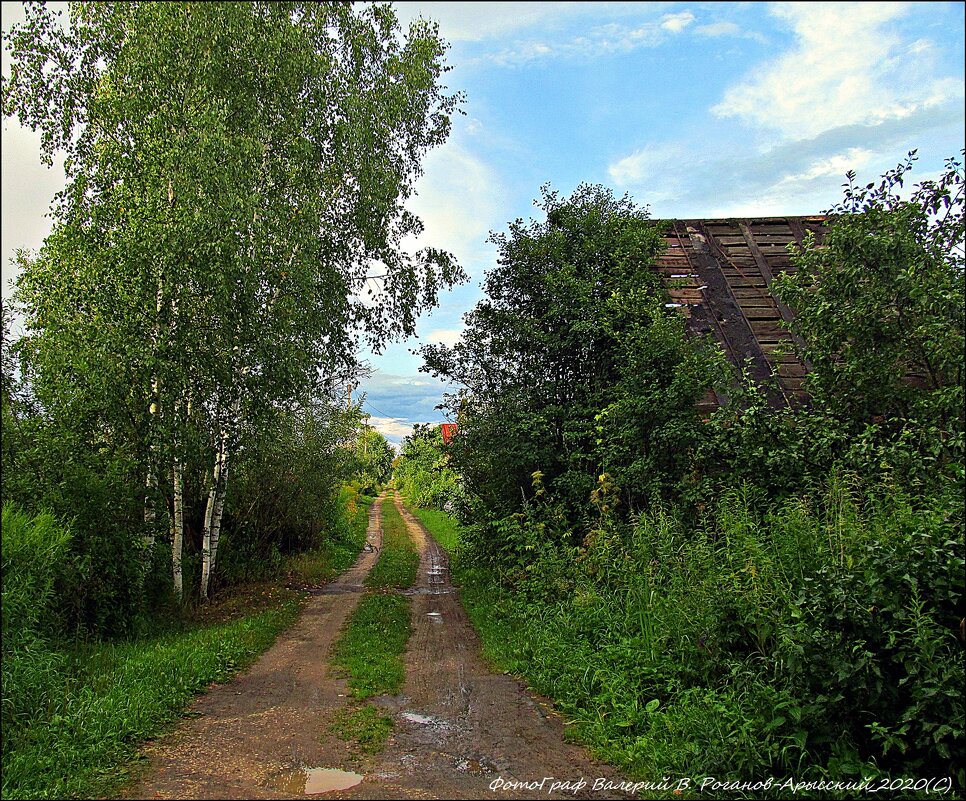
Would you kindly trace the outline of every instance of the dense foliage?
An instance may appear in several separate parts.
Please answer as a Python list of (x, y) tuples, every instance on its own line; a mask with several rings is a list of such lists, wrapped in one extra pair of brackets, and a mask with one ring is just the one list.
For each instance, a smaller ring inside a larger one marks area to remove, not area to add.
[(464, 389), (448, 401), (460, 427), (452, 452), (453, 465), (464, 481), (477, 521), (504, 518), (532, 498), (531, 475), (538, 470), (549, 493), (559, 500), (566, 525), (555, 533), (561, 535), (594, 511), (590, 497), (600, 473), (608, 472), (621, 488), (613, 499), (631, 513), (651, 501), (673, 496), (686, 473), (689, 439), (698, 419), (694, 404), (714, 378), (714, 354), (694, 347), (686, 339), (682, 319), (667, 307), (668, 298), (662, 282), (650, 266), (663, 240), (643, 209), (599, 186), (582, 186), (568, 199), (544, 189), (542, 204), (546, 220), (511, 223), (509, 234), (493, 234), (500, 258), (485, 280), (486, 297), (466, 317), (466, 332), (456, 346), (431, 345), (422, 348), (427, 370)]
[[(797, 269), (778, 282), (809, 368), (809, 404), (779, 410), (737, 364), (729, 377), (706, 343), (685, 340), (682, 321), (669, 313), (649, 267), (656, 247), (643, 214), (601, 189), (583, 187), (567, 202), (545, 193), (546, 222), (512, 223), (509, 235), (496, 236), (501, 258), (486, 280), (488, 295), (468, 317), (464, 340), (453, 348), (425, 348), (426, 368), (463, 387), (448, 403), (461, 424), (450, 462), (465, 483), (459, 562), (465, 598), (493, 657), (556, 697), (601, 752), (639, 776), (796, 776), (837, 779), (879, 776), (951, 776), (961, 789), (966, 751), (963, 688), (964, 551), (963, 384), (963, 166), (951, 159), (943, 176), (897, 197), (911, 159), (877, 183), (858, 188), (850, 175), (844, 203), (833, 208), (824, 242), (811, 240), (791, 254)], [(693, 403), (716, 380), (730, 402), (700, 422)], [(401, 462), (397, 476), (416, 469)]]
[(905, 176), (912, 168), (914, 153), (877, 183), (859, 187), (850, 173), (843, 202), (829, 209), (834, 221), (819, 248), (813, 241), (793, 257), (798, 271), (782, 276), (777, 292), (797, 312), (792, 325), (804, 344), (802, 355), (811, 366), (805, 386), (823, 418), (839, 421), (845, 438), (858, 440), (863, 448), (879, 451), (877, 458), (863, 453), (851, 461), (883, 461), (902, 473), (904, 481), (928, 481), (937, 471), (961, 475), (964, 453), (964, 361), (966, 318), (964, 291), (966, 272), (963, 164), (951, 158), (939, 180), (921, 182), (906, 199), (900, 195)]
[(277, 565), (279, 555), (316, 546), (338, 517), (342, 484), (370, 493), (388, 478), (392, 454), (385, 439), (365, 425), (358, 408), (344, 408), (338, 392), (359, 369), (355, 355), (362, 340), (374, 348), (413, 332), (417, 313), (435, 304), (438, 291), (463, 277), (451, 255), (430, 247), (413, 254), (401, 242), (421, 230), (421, 221), (405, 208), (427, 151), (445, 141), (459, 99), (441, 85), (446, 47), (433, 24), (419, 19), (403, 31), (389, 6), (297, 2), (228, 4), (188, 3), (73, 3), (65, 25), (43, 4), (27, 4), (26, 17), (5, 39), (12, 67), (3, 84), (3, 112), (40, 133), (44, 159), (64, 153), (68, 184), (53, 206), (53, 230), (37, 254), (21, 252), (16, 299), (26, 332), (12, 343), (5, 309), (3, 347), (3, 497), (72, 520), (70, 547), (78, 579), (61, 593), (77, 628), (93, 633), (130, 632), (144, 609), (155, 610), (168, 591), (183, 599), (205, 598), (222, 582)]
[(456, 472), (449, 465), (449, 449), (444, 443), (440, 427), (416, 424), (412, 434), (403, 440), (400, 456), (396, 461), (393, 476), (394, 484), (409, 505), (418, 508), (426, 509), (453, 510), (463, 497), (462, 489)]
[(392, 474), (392, 464), (395, 457), (395, 452), (384, 435), (371, 426), (368, 421), (368, 416), (363, 416), (362, 430), (355, 446), (355, 459), (358, 466), (353, 482), (363, 494), (375, 495), (380, 487), (390, 481)]

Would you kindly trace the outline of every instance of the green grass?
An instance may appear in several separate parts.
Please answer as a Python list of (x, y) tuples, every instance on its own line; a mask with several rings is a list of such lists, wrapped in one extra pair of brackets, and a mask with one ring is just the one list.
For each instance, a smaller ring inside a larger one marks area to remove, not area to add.
[(393, 593), (370, 593), (362, 598), (333, 650), (333, 664), (340, 674), (348, 678), (348, 685), (351, 695), (359, 701), (378, 695), (398, 693), (405, 679), (402, 656), (411, 631), (409, 598)]
[(360, 701), (377, 695), (398, 693), (406, 677), (402, 657), (411, 631), (409, 598), (390, 591), (394, 588), (409, 588), (415, 583), (419, 561), (419, 556), (402, 517), (388, 498), (382, 504), (383, 543), (379, 559), (365, 581), (369, 589), (350, 618), (333, 650), (333, 663), (340, 675), (347, 677), (350, 694)]
[(46, 707), (27, 729), (3, 740), (3, 798), (94, 798), (110, 793), (129, 777), (126, 766), (136, 755), (139, 742), (161, 735), (177, 719), (190, 700), (214, 682), (224, 682), (253, 661), (296, 619), (302, 605), (299, 597), (281, 590), (279, 606), (249, 617), (214, 626), (135, 642), (91, 645), (72, 655), (75, 669), (64, 675), (61, 685), (51, 688)]
[(458, 523), (454, 518), (445, 512), (431, 509), (415, 509), (415, 514), (440, 545), (451, 555), (455, 553), (459, 544), (458, 535)]
[[(15, 606), (7, 603), (18, 588), (5, 561), (4, 586), (3, 719), (2, 798), (90, 798), (111, 795), (128, 779), (141, 742), (165, 733), (183, 712), (190, 700), (213, 684), (227, 681), (257, 658), (298, 617), (303, 597), (273, 581), (226, 587), (210, 603), (190, 611), (190, 618), (170, 621), (154, 633), (130, 641), (90, 642), (71, 647), (29, 632), (22, 637), (7, 637), (18, 630), (6, 616)], [(352, 563), (364, 543), (370, 499), (355, 499), (345, 533), (332, 539), (330, 546), (292, 560), (290, 575), (306, 583), (326, 580)], [(13, 530), (4, 522), (4, 559), (18, 551), (6, 547)], [(43, 600), (43, 592), (34, 590), (34, 598)]]
[(318, 586), (326, 583), (349, 568), (358, 556), (366, 541), (369, 509), (375, 498), (360, 496), (352, 502), (355, 509), (345, 536), (329, 539), (318, 548), (308, 552), (287, 557), (283, 565), (283, 572), (291, 580), (305, 585)]
[(419, 555), (415, 545), (409, 535), (405, 522), (390, 499), (386, 499), (382, 505), (383, 545), (379, 560), (366, 579), (366, 585), (372, 588), (409, 588), (415, 583), (419, 562)]
[(393, 726), (393, 719), (380, 713), (379, 709), (371, 704), (358, 707), (352, 707), (339, 710), (333, 718), (332, 729), (337, 736), (350, 743), (363, 754), (370, 755), (380, 752), (385, 745)]

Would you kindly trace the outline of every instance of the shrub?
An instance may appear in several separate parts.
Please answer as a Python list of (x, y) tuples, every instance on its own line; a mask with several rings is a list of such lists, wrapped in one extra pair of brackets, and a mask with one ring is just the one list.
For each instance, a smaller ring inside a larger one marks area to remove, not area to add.
[(5, 743), (36, 716), (38, 710), (42, 710), (63, 680), (64, 659), (50, 649), (49, 639), (58, 633), (54, 624), (55, 581), (67, 570), (71, 537), (70, 530), (48, 512), (32, 516), (8, 501), (2, 508), (2, 719)]

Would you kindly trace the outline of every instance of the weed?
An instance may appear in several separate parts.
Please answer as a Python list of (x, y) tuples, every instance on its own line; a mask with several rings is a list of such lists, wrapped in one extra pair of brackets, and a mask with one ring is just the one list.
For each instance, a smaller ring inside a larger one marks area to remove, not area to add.
[(335, 713), (332, 723), (332, 731), (342, 739), (353, 744), (361, 753), (369, 755), (381, 752), (393, 728), (393, 718), (381, 714), (378, 708), (372, 705), (344, 708)]

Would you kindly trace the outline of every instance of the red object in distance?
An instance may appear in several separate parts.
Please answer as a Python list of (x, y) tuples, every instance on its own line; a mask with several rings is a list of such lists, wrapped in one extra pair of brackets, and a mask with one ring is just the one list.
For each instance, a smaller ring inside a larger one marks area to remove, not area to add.
[(445, 445), (450, 445), (457, 430), (457, 424), (447, 423), (445, 424), (441, 424), (440, 429), (441, 427), (442, 438)]

